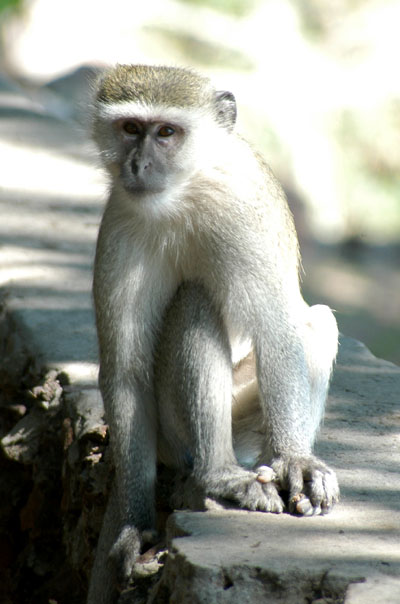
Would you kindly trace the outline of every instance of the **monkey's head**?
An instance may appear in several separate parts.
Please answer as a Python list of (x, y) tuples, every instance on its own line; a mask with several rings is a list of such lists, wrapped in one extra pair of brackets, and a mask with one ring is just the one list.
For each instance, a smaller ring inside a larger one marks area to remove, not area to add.
[(103, 160), (113, 179), (118, 179), (126, 191), (135, 196), (160, 193), (183, 181), (201, 165), (221, 134), (225, 136), (232, 131), (236, 118), (236, 103), (232, 93), (215, 91), (208, 79), (184, 68), (119, 65), (105, 73), (98, 84), (94, 105), (94, 137), (102, 153)]

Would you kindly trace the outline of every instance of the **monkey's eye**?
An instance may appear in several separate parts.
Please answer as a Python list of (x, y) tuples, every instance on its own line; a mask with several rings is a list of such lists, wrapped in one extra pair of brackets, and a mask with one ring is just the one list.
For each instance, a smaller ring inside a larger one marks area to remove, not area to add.
[(174, 128), (173, 128), (169, 126), (162, 126), (158, 131), (157, 135), (161, 137), (168, 137), (174, 134), (175, 132)]
[(123, 124), (123, 129), (127, 134), (132, 135), (138, 135), (140, 132), (138, 127), (136, 123), (134, 122), (128, 121)]

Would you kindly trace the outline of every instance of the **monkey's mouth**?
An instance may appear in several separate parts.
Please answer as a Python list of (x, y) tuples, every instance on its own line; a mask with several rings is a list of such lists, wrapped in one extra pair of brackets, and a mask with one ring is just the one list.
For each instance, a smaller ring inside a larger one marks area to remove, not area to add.
[(134, 181), (128, 182), (124, 182), (123, 184), (125, 189), (128, 193), (135, 194), (142, 194), (150, 190), (147, 184), (142, 181), (136, 180)]
[(141, 179), (133, 179), (128, 181), (123, 182), (123, 186), (128, 193), (133, 196), (142, 196), (148, 194), (150, 195), (159, 194), (164, 190), (164, 186), (159, 183), (152, 183), (146, 182)]

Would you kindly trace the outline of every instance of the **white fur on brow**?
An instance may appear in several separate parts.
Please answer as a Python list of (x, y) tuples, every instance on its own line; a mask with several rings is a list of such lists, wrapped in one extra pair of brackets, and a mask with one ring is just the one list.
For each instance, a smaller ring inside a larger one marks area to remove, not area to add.
[(98, 102), (97, 112), (100, 119), (108, 121), (115, 121), (121, 119), (135, 118), (139, 120), (157, 122), (157, 121), (164, 122), (178, 123), (183, 126), (199, 122), (200, 120), (204, 120), (205, 115), (209, 115), (209, 108), (201, 108), (171, 107), (159, 104), (147, 105), (132, 101), (117, 103), (111, 103)]

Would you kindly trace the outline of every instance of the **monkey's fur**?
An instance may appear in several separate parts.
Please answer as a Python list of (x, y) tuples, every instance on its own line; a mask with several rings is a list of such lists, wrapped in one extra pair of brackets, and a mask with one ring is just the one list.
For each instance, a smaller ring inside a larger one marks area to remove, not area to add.
[(111, 180), (110, 194), (99, 233), (94, 274), (94, 295), (100, 354), (100, 381), (116, 471), (114, 484), (100, 538), (89, 593), (89, 604), (109, 603), (115, 601), (115, 582), (126, 583), (141, 546), (143, 533), (155, 528), (154, 492), (157, 459), (187, 477), (179, 496), (182, 505), (190, 504), (193, 491), (210, 498), (229, 500), (246, 509), (280, 513), (285, 508), (280, 491), (288, 491), (288, 511), (303, 514), (328, 512), (339, 496), (335, 473), (311, 453), (322, 415), (337, 345), (337, 327), (331, 311), (325, 306), (307, 307), (299, 288), (299, 251), (294, 225), (282, 190), (264, 161), (234, 131), (236, 107), (232, 93), (216, 92), (206, 78), (186, 69), (121, 65), (107, 71), (99, 81), (93, 110), (93, 132)]

